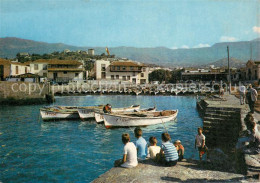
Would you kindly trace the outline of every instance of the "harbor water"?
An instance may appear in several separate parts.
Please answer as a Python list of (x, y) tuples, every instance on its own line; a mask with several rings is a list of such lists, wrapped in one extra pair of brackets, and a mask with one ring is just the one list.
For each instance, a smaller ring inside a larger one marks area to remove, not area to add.
[[(132, 141), (136, 141), (133, 132), (134, 128), (127, 128), (105, 129), (104, 124), (96, 124), (95, 121), (85, 121), (77, 120), (50, 122), (43, 122), (39, 115), (39, 108), (44, 105), (28, 105), (24, 106), (0, 106), (0, 182), (90, 182), (106, 171), (113, 167), (114, 160), (122, 158), (123, 146), (121, 139), (121, 133), (129, 133)], [(196, 109), (196, 97), (190, 96), (133, 96), (117, 95), (97, 96), (76, 96), (56, 97), (56, 101), (54, 105), (81, 106), (88, 106), (108, 103), (115, 107), (123, 107), (138, 104), (143, 108), (156, 106), (158, 110), (173, 109), (178, 109), (179, 113), (176, 121), (169, 122), (164, 125), (162, 124), (142, 128), (144, 137), (148, 142), (149, 136), (155, 136), (158, 140), (158, 145), (161, 145), (161, 133), (167, 130), (170, 134), (173, 141), (180, 139), (185, 149), (185, 158), (189, 158), (198, 159), (198, 154), (194, 147), (194, 139), (197, 132), (197, 127), (202, 126), (202, 121)]]

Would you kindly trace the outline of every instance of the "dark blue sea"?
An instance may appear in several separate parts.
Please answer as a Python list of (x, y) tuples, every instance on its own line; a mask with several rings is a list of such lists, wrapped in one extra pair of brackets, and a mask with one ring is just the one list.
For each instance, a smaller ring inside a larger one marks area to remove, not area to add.
[[(23, 106), (0, 106), (0, 182), (90, 182), (113, 167), (114, 160), (121, 158), (123, 145), (121, 141), (121, 133), (130, 133), (131, 141), (135, 141), (133, 133), (134, 128), (105, 129), (104, 124), (97, 124), (93, 121), (89, 121), (83, 122), (79, 120), (69, 121), (47, 122), (43, 122), (39, 115), (39, 108), (44, 105), (27, 105)], [(168, 109), (178, 109), (179, 113), (176, 121), (167, 123), (166, 128), (170, 134), (173, 141), (179, 139), (185, 147), (185, 158), (191, 158), (198, 159), (198, 154), (194, 147), (194, 137), (198, 127), (202, 125), (202, 121), (196, 109), (196, 98), (191, 96), (126, 96), (122, 95), (114, 96), (79, 96), (57, 97), (54, 105), (86, 106), (110, 103), (114, 107), (120, 107), (129, 106), (133, 104), (140, 104), (142, 108), (151, 107), (156, 104), (157, 109), (161, 110)], [(160, 134), (165, 131), (164, 125), (160, 124), (155, 126), (151, 126), (143, 128), (143, 135), (146, 140), (151, 136), (156, 136), (160, 145), (161, 143)]]

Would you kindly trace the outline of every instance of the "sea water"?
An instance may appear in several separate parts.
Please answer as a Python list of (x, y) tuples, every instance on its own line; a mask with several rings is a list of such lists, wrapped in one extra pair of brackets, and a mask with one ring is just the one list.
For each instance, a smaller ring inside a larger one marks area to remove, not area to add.
[[(106, 129), (103, 124), (96, 124), (95, 121), (67, 120), (52, 122), (43, 122), (40, 117), (38, 109), (44, 105), (27, 105), (23, 106), (0, 106), (0, 182), (90, 182), (113, 167), (114, 160), (122, 158), (123, 154), (123, 145), (121, 141), (121, 133), (129, 133), (132, 141), (136, 140), (133, 133), (134, 128), (128, 128)], [(161, 145), (161, 133), (168, 131), (172, 137), (172, 141), (179, 139), (185, 148), (185, 158), (191, 158), (198, 159), (198, 154), (194, 147), (194, 138), (197, 132), (197, 127), (202, 126), (202, 121), (196, 109), (196, 98), (192, 96), (129, 96), (119, 95), (97, 96), (76, 96), (56, 97), (56, 101), (54, 105), (81, 106), (86, 106), (104, 104), (108, 103), (115, 107), (125, 107), (135, 104), (139, 104), (143, 108), (156, 106), (158, 110), (173, 109), (178, 109), (179, 113), (176, 120), (168, 123), (145, 127), (143, 128), (143, 136), (148, 142), (149, 136), (155, 136), (158, 140), (158, 145)]]

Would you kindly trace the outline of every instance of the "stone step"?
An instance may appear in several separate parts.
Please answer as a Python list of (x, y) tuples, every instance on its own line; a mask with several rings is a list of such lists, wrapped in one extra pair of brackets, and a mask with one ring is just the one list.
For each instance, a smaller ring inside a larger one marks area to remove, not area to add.
[(225, 114), (220, 113), (220, 114), (209, 112), (207, 112), (203, 115), (209, 117), (225, 118), (235, 118), (240, 119), (240, 114), (239, 113)]
[(236, 119), (231, 119), (233, 118), (227, 119), (220, 119), (216, 118), (204, 117), (204, 119), (202, 119), (208, 123), (215, 123), (221, 125), (229, 124), (238, 125), (240, 124), (240, 120)]
[(209, 107), (205, 110), (210, 111), (221, 111), (236, 112), (240, 112), (241, 109), (239, 108), (223, 107), (225, 108), (210, 107)]
[(208, 110), (208, 109), (204, 112), (207, 113), (217, 114), (226, 115), (239, 115), (240, 114), (240, 110), (239, 112), (235, 111), (221, 110), (222, 111), (218, 110)]

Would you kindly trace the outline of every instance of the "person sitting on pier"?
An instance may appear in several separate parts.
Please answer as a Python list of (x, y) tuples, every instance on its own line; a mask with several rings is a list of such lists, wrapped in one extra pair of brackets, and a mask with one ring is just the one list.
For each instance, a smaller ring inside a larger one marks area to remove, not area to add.
[(111, 113), (112, 108), (110, 104), (108, 104), (103, 107), (103, 112), (106, 113)]
[(155, 159), (157, 154), (160, 153), (161, 147), (157, 146), (157, 141), (156, 137), (153, 136), (149, 138), (150, 146), (148, 148), (148, 153), (147, 158)]
[(197, 146), (199, 152), (200, 162), (202, 159), (202, 157), (206, 152), (207, 156), (207, 160), (208, 158), (208, 149), (206, 145), (205, 144), (205, 136), (202, 134), (203, 130), (200, 126), (198, 129), (198, 133), (195, 139), (195, 150)]
[(129, 134), (125, 133), (126, 134), (122, 134), (122, 141), (124, 145), (123, 154), (123, 159), (117, 160), (114, 162), (114, 166), (116, 167), (120, 166), (125, 168), (129, 168), (136, 167), (138, 165), (137, 156), (137, 152), (136, 147), (133, 142), (130, 142), (130, 138)]
[(147, 144), (146, 140), (142, 137), (142, 129), (140, 127), (136, 127), (134, 131), (135, 135), (135, 136), (137, 139), (136, 143), (135, 143), (137, 150), (138, 154), (138, 158), (142, 160), (144, 160), (146, 158), (147, 154)]
[(182, 161), (182, 160), (184, 156), (184, 149), (183, 145), (182, 145), (180, 140), (176, 140), (174, 143), (174, 147), (175, 146), (178, 153), (179, 159), (177, 160), (181, 161)]
[(172, 142), (170, 142), (171, 139), (169, 134), (167, 133), (162, 133), (161, 137), (162, 139), (162, 143), (161, 150), (159, 154), (157, 154), (156, 159), (157, 162), (166, 166), (175, 166), (177, 163), (179, 157), (176, 149)]

